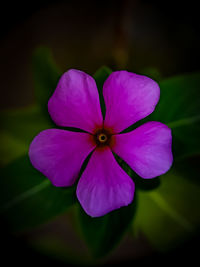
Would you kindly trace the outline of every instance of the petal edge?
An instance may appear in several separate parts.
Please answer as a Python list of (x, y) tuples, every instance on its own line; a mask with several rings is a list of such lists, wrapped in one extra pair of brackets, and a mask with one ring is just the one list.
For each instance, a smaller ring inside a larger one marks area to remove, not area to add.
[(87, 133), (71, 132), (65, 130), (55, 129), (49, 129), (41, 132), (34, 138), (29, 148), (29, 157), (31, 162), (33, 166), (47, 177), (51, 181), (53, 185), (58, 187), (69, 186), (73, 185), (76, 179), (78, 178), (79, 172), (84, 161), (89, 154), (95, 147), (94, 143), (92, 143), (91, 136)]
[(122, 134), (115, 135), (115, 145), (112, 150), (119, 156), (140, 176), (147, 179), (156, 177), (165, 173), (169, 170), (171, 166), (173, 161), (172, 148), (172, 140), (171, 129), (166, 125), (155, 121), (151, 121), (153, 122), (148, 122), (142, 125), (131, 132)]
[(93, 217), (97, 217), (102, 216), (113, 210), (120, 208), (120, 207), (129, 205), (133, 201), (135, 186), (132, 180), (117, 163), (109, 147), (103, 150), (104, 151), (96, 149), (92, 155), (88, 164), (79, 181), (77, 188), (77, 197), (81, 205), (87, 214)]
[(48, 110), (50, 115), (52, 119), (57, 125), (65, 127), (73, 127), (81, 129), (92, 133), (96, 127), (102, 126), (103, 120), (100, 104), (99, 96), (96, 84), (94, 79), (89, 75), (79, 70), (71, 69), (63, 74), (60, 79), (56, 88), (48, 103)]
[(158, 101), (160, 96), (160, 89), (157, 83), (153, 80), (146, 76), (140, 75), (126, 71), (117, 71), (110, 74), (110, 75), (105, 82), (103, 88), (103, 92), (106, 108), (106, 114), (104, 123), (106, 127), (113, 129), (113, 132), (118, 133), (122, 131), (130, 126), (136, 122), (144, 118), (153, 112)]

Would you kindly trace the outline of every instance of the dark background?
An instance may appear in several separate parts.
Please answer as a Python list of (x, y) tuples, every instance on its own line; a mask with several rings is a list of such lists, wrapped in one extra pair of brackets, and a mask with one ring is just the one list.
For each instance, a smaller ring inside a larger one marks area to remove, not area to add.
[[(45, 45), (51, 48), (56, 61), (63, 71), (69, 68), (77, 68), (92, 74), (102, 65), (106, 65), (114, 69), (126, 69), (140, 73), (150, 72), (157, 77), (165, 78), (175, 75), (199, 70), (199, 49), (200, 45), (199, 28), (199, 9), (197, 1), (165, 1), (111, 1), (44, 1), (38, 2), (33, 0), (25, 2), (1, 2), (0, 27), (0, 68), (1, 88), (0, 109), (12, 107), (25, 106), (34, 102), (34, 89), (31, 68), (31, 59), (34, 49), (41, 45)], [(34, 251), (21, 239), (12, 237), (6, 230), (6, 226), (2, 224), (1, 228), (2, 260), (5, 256), (7, 263), (24, 264), (34, 265), (41, 264), (58, 264), (58, 262)], [(131, 263), (142, 264), (170, 264), (183, 261), (187, 264), (191, 264), (198, 260), (199, 246), (199, 236), (196, 235), (178, 248), (165, 254), (156, 253), (135, 260)]]
[(86, 1), (46, 1), (12, 2), (5, 2), (1, 3), (0, 25), (1, 29), (0, 55), (1, 93), (0, 104), (1, 108), (27, 105), (34, 102), (34, 89), (31, 68), (31, 60), (34, 49), (40, 45), (45, 45), (50, 48), (57, 63), (63, 71), (72, 68), (77, 68), (92, 74), (102, 65), (107, 65), (113, 69), (127, 69), (134, 72), (141, 73), (163, 78), (178, 74), (199, 70), (199, 9), (196, 1), (173, 1), (159, 2), (139, 0)]

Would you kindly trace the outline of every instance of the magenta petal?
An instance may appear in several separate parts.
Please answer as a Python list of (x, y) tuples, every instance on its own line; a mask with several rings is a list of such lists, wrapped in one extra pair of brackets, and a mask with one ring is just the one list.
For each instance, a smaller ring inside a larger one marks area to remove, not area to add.
[(116, 71), (111, 74), (105, 82), (103, 88), (103, 92), (106, 108), (105, 126), (113, 129), (113, 132), (118, 133), (127, 128), (134, 123), (152, 113), (159, 99), (160, 93), (159, 87), (157, 83), (151, 79), (145, 76), (139, 75), (125, 71)]
[(51, 181), (53, 185), (58, 186), (71, 186), (75, 181), (78, 177), (79, 172), (84, 161), (90, 152), (94, 149), (95, 145), (91, 142), (91, 135), (87, 134), (88, 133), (71, 132), (64, 130), (53, 129), (49, 129), (41, 132), (35, 137), (30, 146), (29, 151), (29, 155), (32, 165), (38, 170), (42, 173)]
[(163, 174), (168, 171), (171, 166), (173, 160), (172, 151), (172, 141), (171, 130), (165, 125), (161, 123), (157, 122), (147, 122), (133, 131), (128, 133), (115, 135), (115, 144), (112, 150), (123, 159), (137, 174), (143, 178), (152, 178)]
[(50, 99), (48, 103), (48, 110), (53, 120), (57, 125), (67, 127), (74, 127), (82, 129), (89, 132), (93, 132), (95, 128), (100, 127), (103, 121), (100, 105), (99, 96), (96, 84), (93, 78), (82, 71), (71, 69), (63, 74), (60, 79), (56, 89), (54, 93)]
[(110, 148), (105, 148), (104, 150), (100, 150), (96, 149), (92, 155), (87, 166), (80, 179), (77, 188), (77, 196), (80, 203), (87, 214), (93, 217), (98, 217), (106, 214), (111, 211), (127, 205), (131, 203), (133, 199), (135, 186), (132, 180), (123, 170), (118, 164), (114, 158)]

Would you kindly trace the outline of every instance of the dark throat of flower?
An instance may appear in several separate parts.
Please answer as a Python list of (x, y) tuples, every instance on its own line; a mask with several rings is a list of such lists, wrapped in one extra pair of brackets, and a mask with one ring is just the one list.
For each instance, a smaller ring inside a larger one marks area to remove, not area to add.
[(101, 147), (110, 146), (112, 143), (112, 139), (113, 139), (112, 135), (110, 131), (105, 129), (100, 129), (102, 130), (98, 130), (94, 135), (94, 140), (97, 145), (97, 147)]

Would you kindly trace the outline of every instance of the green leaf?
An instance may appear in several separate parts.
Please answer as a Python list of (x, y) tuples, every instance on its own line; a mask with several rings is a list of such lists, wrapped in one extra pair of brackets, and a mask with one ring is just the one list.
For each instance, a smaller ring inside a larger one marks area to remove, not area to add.
[(27, 151), (27, 145), (8, 132), (4, 131), (0, 131), (0, 156), (1, 154), (0, 162), (0, 166), (3, 166), (7, 164), (16, 158), (26, 153)]
[(160, 72), (157, 68), (153, 67), (144, 67), (146, 68), (142, 68), (139, 72), (139, 74), (150, 77), (152, 79), (156, 81), (157, 81), (157, 82), (162, 80), (162, 76)]
[(105, 104), (103, 96), (103, 89), (102, 91), (103, 85), (105, 81), (112, 72), (112, 70), (105, 66), (102, 67), (98, 70), (97, 71), (93, 76), (96, 82), (99, 94), (100, 99), (100, 103), (103, 116), (104, 118), (105, 116)]
[(47, 115), (48, 113), (47, 108), (47, 104), (49, 99), (53, 93), (56, 88), (59, 79), (62, 73), (54, 61), (50, 50), (46, 47), (39, 47), (35, 52), (33, 56), (33, 72), (35, 84), (35, 93), (37, 102), (46, 113)]
[(29, 106), (29, 107), (18, 109), (3, 111), (0, 113), (0, 117), (1, 129), (5, 130), (7, 132), (11, 135), (23, 142), (27, 143), (28, 145), (35, 135), (41, 131), (47, 128), (52, 127), (52, 125), (46, 118), (42, 113), (40, 108), (37, 106)]
[(173, 152), (174, 159), (179, 159), (196, 154), (200, 154), (200, 144), (199, 140), (200, 132), (200, 96), (199, 98), (200, 90), (200, 73), (194, 73), (190, 74), (177, 76), (164, 80), (159, 83), (161, 91), (160, 92), (160, 99), (158, 103), (154, 112), (149, 116), (137, 122), (129, 127), (122, 132), (128, 132), (138, 127), (144, 123), (148, 121), (159, 121), (168, 125), (172, 130), (173, 140), (172, 138)]
[(148, 119), (160, 121), (168, 125), (172, 129), (173, 139), (173, 150), (174, 158), (182, 158), (189, 155), (196, 154), (200, 153), (200, 144), (199, 140), (200, 132), (200, 73), (194, 73), (192, 74), (184, 75), (171, 78), (160, 82), (161, 93), (160, 100), (155, 110), (152, 114)]
[(161, 185), (157, 188), (151, 191), (138, 191), (138, 204), (136, 216), (133, 222), (134, 233), (143, 232), (149, 241), (156, 249), (165, 251), (175, 247), (181, 243), (184, 240), (195, 235), (200, 225), (199, 205), (200, 201), (200, 186), (179, 175), (174, 166), (169, 172), (161, 177)]
[(67, 210), (67, 208), (76, 202), (75, 191), (75, 187), (63, 188), (54, 187), (46, 177), (45, 177), (32, 166), (29, 160), (28, 156), (23, 156), (1, 170), (0, 188), (1, 192), (0, 197), (0, 212), (1, 216), (9, 226), (12, 231), (21, 231), (36, 226), (49, 220)]
[(119, 242), (128, 228), (130, 226), (134, 216), (136, 207), (136, 196), (135, 200), (129, 205), (113, 211), (109, 213), (102, 217), (94, 218), (87, 215), (84, 210), (80, 206), (78, 220), (80, 224), (80, 228), (88, 246), (93, 256), (98, 258), (104, 256), (110, 252)]
[(0, 135), (0, 156), (1, 154), (0, 164), (3, 165), (7, 164), (16, 158), (28, 152), (28, 148), (30, 143), (37, 134), (44, 129), (51, 128), (52, 126), (45, 116), (41, 111), (39, 107), (35, 106), (25, 108), (9, 110), (7, 111), (2, 111), (0, 114), (0, 122), (1, 126)]
[(1, 156), (0, 165), (4, 165), (7, 164), (19, 156), (27, 153), (29, 145), (33, 138), (41, 131), (45, 129), (55, 127), (54, 123), (50, 118), (48, 113), (47, 104), (49, 99), (56, 87), (59, 78), (61, 74), (61, 72), (56, 65), (53, 60), (51, 53), (49, 49), (44, 47), (39, 47), (35, 52), (33, 56), (33, 71), (35, 83), (35, 92), (37, 101), (39, 105), (20, 109), (16, 110), (10, 110), (1, 112), (0, 115), (1, 130), (0, 133), (0, 152)]

